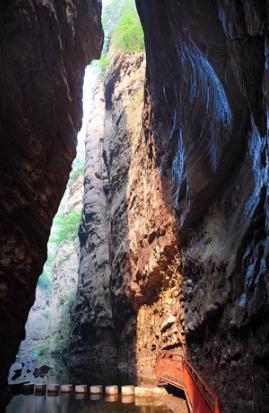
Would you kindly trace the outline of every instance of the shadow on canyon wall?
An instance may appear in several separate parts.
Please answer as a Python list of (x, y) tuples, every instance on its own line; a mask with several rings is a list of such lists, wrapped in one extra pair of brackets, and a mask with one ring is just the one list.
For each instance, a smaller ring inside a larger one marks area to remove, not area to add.
[(1, 179), (0, 186), (1, 195), (0, 206), (0, 346), (0, 393), (5, 390), (9, 368), (15, 358), (19, 345), (25, 334), (24, 328), (30, 308), (33, 304), (37, 280), (46, 259), (46, 248), (53, 217), (56, 212), (65, 189), (72, 162), (75, 155), (76, 137), (81, 121), (81, 95), (84, 69), (91, 59), (98, 58), (102, 48), (103, 36), (101, 24), (101, 11), (100, 2), (93, 0), (86, 2), (72, 1), (72, 9), (66, 14), (66, 3), (56, 0), (52, 4), (29, 1), (22, 3), (18, 1), (2, 3), (0, 8), (1, 34), (1, 68), (0, 159)]
[[(268, 365), (268, 140), (266, 129), (266, 113), (268, 77), (265, 61), (267, 54), (265, 43), (266, 10), (264, 3), (224, 1), (219, 2), (205, 1), (202, 8), (197, 1), (136, 1), (144, 30), (147, 59), (146, 92), (149, 96), (149, 104), (145, 111), (150, 112), (150, 120), (143, 123), (150, 153), (154, 147), (155, 165), (162, 173), (164, 199), (172, 215), (176, 215), (179, 246), (181, 282), (180, 301), (184, 314), (181, 324), (186, 341), (185, 354), (221, 395), (223, 411), (265, 411), (269, 393), (266, 372)], [(174, 183), (173, 196), (171, 200), (171, 187), (166, 181)]]

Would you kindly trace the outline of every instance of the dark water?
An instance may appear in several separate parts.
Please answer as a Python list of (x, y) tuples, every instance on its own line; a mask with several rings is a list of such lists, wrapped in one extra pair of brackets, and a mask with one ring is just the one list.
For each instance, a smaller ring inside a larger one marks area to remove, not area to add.
[(91, 395), (61, 394), (57, 396), (48, 396), (20, 395), (13, 398), (6, 409), (6, 413), (171, 413), (171, 411), (164, 405), (156, 399), (149, 399), (135, 398), (132, 396), (119, 397), (115, 396), (108, 396), (104, 398), (97, 395)]

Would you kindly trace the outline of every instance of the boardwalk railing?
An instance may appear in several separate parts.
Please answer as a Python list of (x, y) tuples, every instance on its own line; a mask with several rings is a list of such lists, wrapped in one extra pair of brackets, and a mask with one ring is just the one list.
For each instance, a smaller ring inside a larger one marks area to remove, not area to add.
[(169, 384), (177, 388), (184, 390), (190, 411), (194, 413), (220, 413), (219, 403), (219, 399), (216, 393), (212, 390), (198, 371), (187, 361), (180, 355), (160, 353), (155, 362), (155, 370), (159, 386), (164, 386)]

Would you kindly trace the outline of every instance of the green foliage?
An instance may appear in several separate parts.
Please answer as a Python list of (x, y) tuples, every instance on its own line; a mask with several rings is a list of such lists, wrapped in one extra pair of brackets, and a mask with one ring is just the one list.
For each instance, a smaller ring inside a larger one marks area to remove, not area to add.
[(52, 281), (51, 274), (45, 268), (38, 281), (39, 287), (48, 292), (51, 292), (52, 288)]
[(75, 159), (72, 166), (72, 171), (71, 171), (68, 183), (67, 189), (69, 188), (71, 189), (74, 183), (75, 183), (79, 176), (83, 176), (84, 172), (84, 167), (83, 163), (79, 157)]
[(50, 241), (57, 247), (61, 242), (66, 241), (74, 240), (77, 236), (80, 221), (81, 213), (82, 212), (72, 209), (69, 213), (65, 214), (66, 213), (58, 213), (55, 219), (55, 230), (51, 236)]
[(48, 348), (47, 344), (43, 343), (44, 344), (40, 344), (37, 346), (36, 353), (37, 351), (37, 356), (41, 356), (47, 353), (48, 353)]
[[(125, 7), (127, 2), (131, 3), (130, 2), (129, 0), (112, 0), (109, 5), (104, 5), (102, 12), (102, 24), (104, 31), (105, 35), (104, 50), (106, 51), (111, 33), (116, 25), (118, 21), (122, 11), (123, 7)], [(132, 0), (133, 4), (135, 0)]]
[(110, 56), (109, 47), (110, 39), (114, 50), (121, 53), (132, 52), (139, 52), (144, 50), (144, 39), (142, 27), (138, 16), (135, 4), (135, 0), (113, 0), (110, 4), (103, 9), (102, 22), (105, 34), (105, 39), (103, 53), (97, 65), (103, 74), (109, 65)]
[(50, 309), (46, 309), (42, 314), (45, 318), (49, 320), (51, 316), (51, 310)]
[(105, 71), (107, 69), (109, 62), (109, 58), (107, 53), (104, 53), (99, 60), (97, 64), (99, 68), (103, 71)]
[(134, 5), (134, 1), (128, 0), (125, 3), (122, 14), (116, 27), (113, 32), (112, 37), (112, 43), (114, 47), (118, 50), (122, 52), (138, 52), (144, 50), (144, 39), (143, 32), (139, 18), (136, 10)]
[(54, 337), (53, 342), (53, 351), (61, 351), (63, 349), (68, 347), (69, 341), (69, 337), (67, 336), (63, 337), (58, 334)]

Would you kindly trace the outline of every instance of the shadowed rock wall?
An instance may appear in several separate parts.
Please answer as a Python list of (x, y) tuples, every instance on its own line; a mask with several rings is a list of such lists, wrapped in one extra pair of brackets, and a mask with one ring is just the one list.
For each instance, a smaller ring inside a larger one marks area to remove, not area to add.
[(267, 377), (269, 348), (268, 335), (268, 274), (269, 270), (268, 209), (268, 132), (265, 127), (268, 114), (268, 52), (266, 43), (268, 18), (265, 2), (244, 1), (204, 1), (202, 7), (199, 1), (136, 1), (144, 29), (147, 58), (146, 85), (147, 100), (145, 110), (150, 116), (144, 123), (145, 139), (153, 150), (155, 165), (161, 172), (163, 181), (170, 181), (173, 188), (169, 194), (164, 186), (166, 205), (175, 213), (180, 244), (180, 259), (179, 270), (182, 276), (180, 299), (184, 312), (182, 324), (186, 342), (184, 349), (187, 355), (220, 394), (222, 402), (222, 411), (266, 412), (269, 393)]
[[(267, 371), (268, 366), (268, 135), (266, 128), (268, 96), (266, 9), (263, 2), (204, 1), (202, 7), (198, 1), (136, 1), (144, 29), (147, 61), (143, 119), (140, 126), (140, 112), (131, 111), (138, 128), (130, 138), (125, 120), (127, 95), (132, 91), (121, 72), (121, 65), (115, 66), (105, 84), (104, 141), (102, 145), (104, 175), (96, 170), (87, 185), (88, 201), (96, 199), (90, 195), (91, 185), (98, 189), (105, 201), (105, 221), (94, 209), (85, 232), (90, 235), (82, 246), (84, 286), (89, 285), (87, 293), (79, 292), (80, 312), (89, 303), (91, 317), (85, 320), (85, 329), (80, 328), (80, 316), (75, 323), (74, 336), (80, 337), (81, 349), (87, 347), (97, 361), (100, 355), (107, 357), (104, 361), (122, 372), (130, 371), (133, 381), (154, 381), (153, 362), (160, 351), (183, 352), (221, 395), (222, 411), (266, 411), (268, 395)], [(96, 293), (101, 289), (109, 285), (109, 293), (99, 308)], [(109, 314), (105, 319), (110, 326), (99, 323), (105, 307)], [(96, 342), (106, 344), (106, 351), (96, 351)], [(129, 146), (125, 147), (124, 135), (129, 136)], [(100, 227), (107, 228), (98, 239)], [(104, 260), (96, 258), (97, 248)], [(100, 251), (101, 244), (106, 246), (106, 251)], [(105, 284), (100, 278), (105, 275)], [(102, 176), (102, 186), (98, 180)]]
[(0, 73), (1, 94), (0, 127), (0, 282), (0, 388), (5, 385), (8, 369), (17, 352), (20, 342), (24, 337), (24, 327), (29, 310), (34, 301), (36, 283), (46, 259), (46, 246), (52, 221), (64, 191), (75, 153), (76, 135), (81, 123), (81, 91), (85, 66), (94, 58), (99, 56), (102, 46), (103, 35), (100, 21), (101, 5), (99, 0), (81, 1), (58, 1), (20, 0), (11, 2), (2, 2), (0, 8)]

